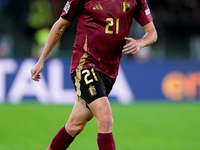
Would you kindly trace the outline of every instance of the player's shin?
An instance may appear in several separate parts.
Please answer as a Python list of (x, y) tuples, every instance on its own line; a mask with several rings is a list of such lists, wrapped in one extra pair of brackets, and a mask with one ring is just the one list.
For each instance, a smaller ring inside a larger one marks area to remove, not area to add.
[(50, 145), (47, 149), (48, 150), (63, 150), (67, 149), (74, 139), (75, 138), (70, 135), (70, 133), (69, 135), (65, 129), (65, 125), (64, 127), (62, 127), (54, 137)]
[(98, 133), (97, 141), (99, 149), (100, 150), (116, 150), (115, 145), (114, 139), (112, 133), (105, 133), (107, 134), (103, 133)]

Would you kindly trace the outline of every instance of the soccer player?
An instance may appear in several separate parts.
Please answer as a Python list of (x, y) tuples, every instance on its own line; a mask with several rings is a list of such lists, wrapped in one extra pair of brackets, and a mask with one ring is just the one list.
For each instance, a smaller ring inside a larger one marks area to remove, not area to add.
[[(70, 73), (77, 93), (77, 96), (75, 104), (68, 121), (58, 132), (54, 137), (50, 145), (47, 150), (63, 150), (67, 149), (76, 136), (83, 130), (88, 121), (95, 117), (98, 127), (97, 143), (98, 143), (99, 150), (115, 150), (115, 144), (112, 132), (113, 128), (113, 121), (111, 108), (107, 97), (111, 90), (117, 76), (122, 53), (127, 54), (136, 54), (142, 47), (150, 45), (157, 40), (157, 33), (153, 23), (153, 19), (147, 4), (146, 0), (72, 0), (68, 0), (62, 12), (61, 16), (55, 24), (53, 25), (42, 54), (38, 61), (31, 71), (31, 76), (34, 81), (39, 81), (41, 78), (40, 73), (43, 69), (44, 62), (51, 51), (61, 37), (63, 33), (73, 20), (78, 16), (77, 32), (73, 49), (73, 54), (72, 56)], [(130, 37), (128, 37), (133, 17), (143, 28), (146, 34), (140, 39), (136, 40)]]

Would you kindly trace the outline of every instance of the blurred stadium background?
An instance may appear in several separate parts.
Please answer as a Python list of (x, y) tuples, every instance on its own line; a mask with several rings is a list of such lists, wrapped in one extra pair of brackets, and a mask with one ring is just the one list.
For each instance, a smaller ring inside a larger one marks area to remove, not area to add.
[[(115, 122), (114, 129), (114, 133), (117, 145), (117, 149), (124, 150), (200, 150), (200, 121), (199, 117), (200, 109), (200, 29), (200, 0), (147, 0), (151, 11), (158, 34), (158, 40), (154, 45), (144, 48), (137, 54), (133, 56), (129, 55), (124, 55), (121, 63), (119, 75), (110, 97)], [(60, 0), (0, 0), (0, 150), (23, 150), (27, 149), (32, 150), (38, 150), (46, 148), (57, 131), (67, 120), (73, 105), (76, 95), (69, 75), (70, 59), (75, 36), (77, 19), (72, 23), (65, 32), (61, 40), (54, 49), (45, 65), (41, 82), (35, 84), (30, 78), (30, 70), (36, 62), (41, 52), (46, 40), (52, 24), (58, 19), (66, 1)], [(71, 150), (85, 149), (90, 150), (97, 150), (96, 137), (97, 128), (94, 118), (71, 146)], [(144, 33), (141, 27), (134, 21), (129, 35), (137, 39), (143, 36)]]

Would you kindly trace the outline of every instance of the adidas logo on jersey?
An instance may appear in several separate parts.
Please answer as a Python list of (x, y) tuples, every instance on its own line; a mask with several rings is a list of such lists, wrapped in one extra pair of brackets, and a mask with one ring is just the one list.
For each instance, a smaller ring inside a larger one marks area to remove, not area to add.
[(94, 7), (93, 6), (93, 10), (103, 10), (103, 8), (100, 3), (97, 3), (99, 4)]

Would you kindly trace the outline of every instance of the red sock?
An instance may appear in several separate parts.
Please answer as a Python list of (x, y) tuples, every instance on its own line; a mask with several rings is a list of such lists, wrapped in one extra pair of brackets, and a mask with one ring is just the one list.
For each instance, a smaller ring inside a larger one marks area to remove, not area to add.
[(62, 127), (54, 137), (48, 149), (46, 150), (66, 150), (72, 142), (74, 139), (71, 135), (69, 135), (65, 129), (65, 127)]
[(115, 145), (114, 139), (112, 133), (105, 134), (101, 133), (98, 133), (97, 141), (99, 149), (100, 150), (116, 150)]

